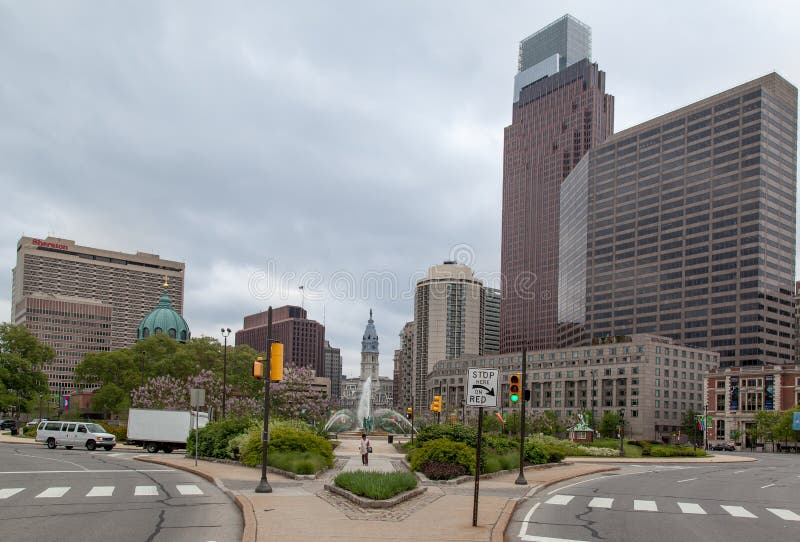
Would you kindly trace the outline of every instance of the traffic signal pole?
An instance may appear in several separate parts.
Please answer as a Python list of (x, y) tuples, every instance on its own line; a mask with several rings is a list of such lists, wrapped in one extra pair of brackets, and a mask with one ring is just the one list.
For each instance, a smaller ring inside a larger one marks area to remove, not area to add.
[(519, 469), (519, 473), (515, 483), (517, 485), (528, 485), (524, 475), (524, 457), (525, 435), (525, 402), (526, 379), (527, 367), (527, 348), (523, 344), (522, 357), (521, 390), (520, 405), (520, 446)]
[(264, 424), (262, 436), (262, 466), (261, 479), (259, 484), (255, 490), (256, 493), (271, 493), (272, 489), (267, 479), (267, 465), (269, 430), (270, 400), (271, 364), (272, 318), (272, 308), (271, 305), (268, 309), (267, 340), (266, 365), (264, 373)]

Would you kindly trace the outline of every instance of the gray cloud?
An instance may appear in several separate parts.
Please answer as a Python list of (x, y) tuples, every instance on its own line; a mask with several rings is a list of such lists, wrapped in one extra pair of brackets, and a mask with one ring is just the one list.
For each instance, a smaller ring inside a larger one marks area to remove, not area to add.
[[(775, 69), (797, 85), (800, 75), (795, 29), (798, 9), (791, 3), (682, 2), (647, 6), (634, 2), (608, 4), (507, 2), (490, 6), (482, 2), (311, 3), (114, 2), (75, 2), (0, 3), (0, 181), (6, 208), (0, 216), (0, 260), (6, 272), (0, 282), (0, 309), (10, 313), (10, 275), (18, 236), (57, 234), (82, 244), (127, 251), (144, 250), (187, 262), (186, 316), (195, 334), (215, 335), (220, 326), (239, 328), (243, 315), (286, 302), (301, 303), (295, 281), (286, 298), (258, 299), (248, 289), (248, 278), (273, 261), (281, 273), (318, 273), (327, 281), (339, 271), (357, 277), (392, 272), (404, 287), (461, 243), (473, 247), (475, 270), (489, 274), (499, 269), (503, 127), (509, 123), (517, 41), (568, 11), (593, 27), (593, 56), (608, 73), (608, 90), (617, 97), (618, 130)], [(323, 289), (319, 299), (305, 299), (313, 318), (326, 321), (328, 339), (344, 349), (346, 373), (357, 373), (361, 335), (372, 306), (382, 347), (382, 374), (391, 374), (391, 354), (403, 323), (412, 317), (412, 302), (368, 291), (341, 301)]]

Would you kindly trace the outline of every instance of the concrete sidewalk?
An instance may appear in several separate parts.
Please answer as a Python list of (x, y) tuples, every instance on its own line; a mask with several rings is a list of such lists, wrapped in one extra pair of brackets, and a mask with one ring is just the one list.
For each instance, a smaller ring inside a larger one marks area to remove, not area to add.
[[(254, 490), (260, 479), (260, 470), (232, 464), (200, 461), (195, 468), (193, 459), (160, 454), (137, 458), (190, 471), (212, 480), (229, 492), (242, 509), (245, 521), (244, 542), (258, 541), (361, 540), (388, 542), (422, 539), (442, 541), (502, 541), (504, 531), (516, 502), (537, 486), (545, 486), (567, 479), (618, 468), (611, 465), (567, 464), (543, 468), (526, 468), (527, 486), (515, 486), (516, 472), (481, 481), (477, 527), (472, 527), (473, 483), (451, 486), (430, 485), (424, 494), (389, 509), (363, 509), (343, 498), (326, 491), (323, 486), (331, 481), (340, 470), (327, 471), (317, 480), (296, 480), (271, 473), (267, 477), (273, 489), (272, 494), (256, 494)], [(398, 462), (403, 456), (387, 443), (374, 441), (368, 470), (402, 469)], [(347, 459), (346, 468), (363, 469), (355, 440), (344, 440), (336, 450), (338, 458)]]

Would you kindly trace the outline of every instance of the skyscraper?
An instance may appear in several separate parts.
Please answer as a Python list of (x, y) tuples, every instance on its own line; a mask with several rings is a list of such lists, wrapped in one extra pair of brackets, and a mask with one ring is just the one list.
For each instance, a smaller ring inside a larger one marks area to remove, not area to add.
[(393, 397), (394, 409), (401, 413), (405, 413), (407, 408), (412, 406), (413, 376), (413, 359), (414, 331), (415, 329), (414, 322), (407, 322), (404, 326), (400, 334), (400, 348), (394, 351), (394, 365), (393, 378), (394, 384)]
[(82, 360), (85, 353), (125, 348), (135, 344), (139, 323), (155, 306), (163, 292), (162, 285), (166, 276), (169, 282), (168, 292), (176, 311), (182, 314), (185, 264), (162, 259), (158, 255), (139, 252), (132, 254), (77, 245), (71, 240), (48, 237), (44, 239), (22, 237), (17, 244), (17, 261), (12, 273), (12, 322), (25, 325), (39, 340), (53, 348), (57, 356), (43, 371), (47, 375), (51, 390), (63, 393), (74, 392), (74, 369)]
[[(318, 322), (307, 318), (307, 311), (301, 307), (293, 306), (284, 306), (273, 309), (273, 320), (272, 339), (284, 344), (284, 362), (287, 366), (298, 367), (306, 367), (314, 369), (316, 376), (323, 377), (325, 368), (324, 346), (325, 338), (325, 327)], [(260, 352), (267, 352), (267, 334), (268, 314), (266, 310), (252, 315), (244, 316), (243, 329), (237, 331), (235, 335), (236, 344), (246, 344)]]
[(792, 363), (793, 355), (797, 147), (797, 88), (773, 73), (620, 132), (594, 148), (562, 185), (560, 319), (565, 344), (579, 344), (606, 336), (646, 333), (665, 335), (687, 346), (719, 352), (721, 366)]
[(331, 391), (330, 396), (333, 403), (337, 405), (341, 394), (342, 366), (342, 358), (340, 348), (332, 347), (327, 339), (324, 344), (324, 363), (325, 367), (323, 376), (329, 378), (331, 383)]
[[(417, 282), (414, 301), (413, 364), (413, 406), (420, 411), (427, 408), (431, 399), (428, 395), (426, 382), (427, 376), (437, 362), (446, 359), (451, 359), (470, 354), (479, 355), (484, 352), (487, 313), (486, 288), (481, 281), (475, 278), (473, 272), (468, 266), (445, 260), (444, 264), (431, 266), (427, 277)], [(489, 302), (490, 310), (496, 307), (496, 303)]]
[(554, 347), (557, 341), (559, 211), (561, 183), (589, 149), (606, 139), (613, 132), (613, 97), (605, 93), (605, 75), (591, 59), (591, 29), (568, 14), (520, 42), (519, 72), (515, 77), (511, 125), (506, 127), (504, 137), (503, 194), (501, 261), (502, 289), (500, 352), (520, 351), (523, 347), (538, 349)]

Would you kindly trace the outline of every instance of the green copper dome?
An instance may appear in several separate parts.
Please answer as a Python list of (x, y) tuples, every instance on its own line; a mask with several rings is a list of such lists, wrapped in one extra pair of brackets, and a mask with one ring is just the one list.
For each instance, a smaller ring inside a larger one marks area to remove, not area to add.
[(137, 341), (146, 338), (151, 335), (164, 333), (171, 337), (183, 343), (190, 339), (190, 331), (186, 322), (180, 314), (173, 309), (172, 302), (167, 291), (167, 283), (155, 309), (144, 317), (137, 330)]

